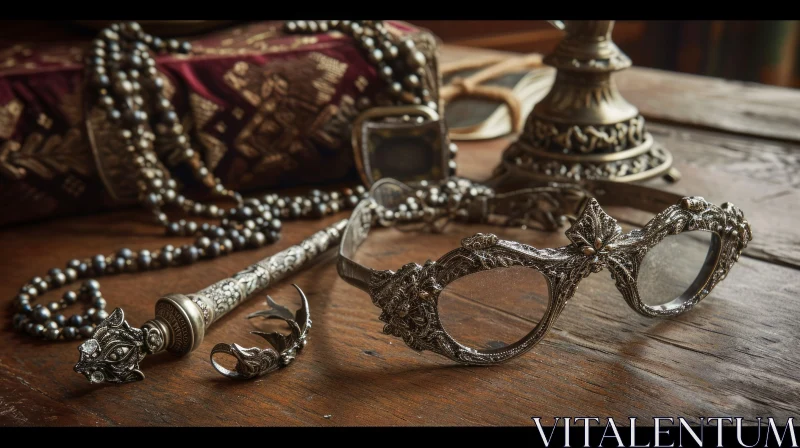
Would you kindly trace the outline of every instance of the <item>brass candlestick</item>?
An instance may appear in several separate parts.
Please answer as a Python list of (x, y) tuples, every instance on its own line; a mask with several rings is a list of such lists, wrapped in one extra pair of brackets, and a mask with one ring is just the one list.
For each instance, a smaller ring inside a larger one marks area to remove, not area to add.
[(538, 103), (528, 117), (522, 134), (503, 154), (501, 171), (551, 180), (555, 178), (576, 180), (589, 179), (607, 179), (622, 182), (637, 181), (661, 175), (674, 182), (681, 175), (672, 167), (672, 156), (668, 150), (654, 142), (652, 135), (647, 132), (644, 119), (637, 108), (624, 99), (617, 88), (612, 75), (631, 66), (631, 61), (613, 42), (611, 37), (614, 21), (550, 21), (567, 33), (554, 52), (544, 59), (545, 63), (556, 68), (557, 72), (553, 86), (547, 96)]

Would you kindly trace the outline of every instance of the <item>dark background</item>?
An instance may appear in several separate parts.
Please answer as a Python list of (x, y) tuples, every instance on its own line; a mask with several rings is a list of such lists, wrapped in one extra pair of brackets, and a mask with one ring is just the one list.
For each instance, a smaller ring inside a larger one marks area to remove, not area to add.
[[(703, 75), (791, 87), (800, 87), (800, 21), (617, 21), (612, 35), (618, 46), (631, 57), (636, 65)], [(411, 21), (416, 24), (430, 29), (447, 43), (510, 51), (547, 53), (553, 50), (563, 33), (544, 21), (485, 21), (455, 20), (451, 21)]]
[[(635, 65), (710, 76), (790, 87), (800, 87), (800, 26), (798, 21), (617, 21), (614, 32), (614, 40), (633, 60)], [(553, 49), (563, 34), (544, 20), (420, 20), (410, 22), (430, 29), (446, 43), (510, 51), (547, 53)], [(101, 22), (37, 21), (0, 21), (0, 49), (15, 42), (77, 39), (90, 39)], [(228, 25), (231, 21), (183, 21), (180, 25), (170, 21), (160, 24), (142, 22), (146, 29), (157, 34), (190, 34)]]

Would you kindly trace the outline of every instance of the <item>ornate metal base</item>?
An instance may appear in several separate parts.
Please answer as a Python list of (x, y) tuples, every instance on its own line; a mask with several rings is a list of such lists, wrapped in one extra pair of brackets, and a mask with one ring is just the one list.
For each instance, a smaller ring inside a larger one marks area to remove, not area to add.
[(647, 131), (644, 119), (635, 106), (625, 100), (617, 88), (612, 75), (629, 67), (632, 61), (610, 40), (614, 21), (568, 21), (554, 23), (567, 33), (554, 52), (543, 60), (558, 70), (550, 92), (534, 107), (518, 140), (504, 152), (501, 172), (513, 172), (547, 180), (610, 180), (620, 182), (634, 182), (662, 175), (671, 181), (677, 181), (680, 175), (672, 166), (672, 157), (669, 151), (654, 142), (653, 137)]
[[(501, 171), (513, 172), (544, 180), (567, 180), (578, 181), (586, 179), (605, 179), (620, 182), (635, 182), (663, 175), (667, 181), (675, 182), (680, 178), (680, 173), (672, 165), (673, 158), (670, 152), (660, 144), (656, 143), (650, 133), (638, 131), (638, 138), (631, 130), (635, 127), (622, 124), (611, 126), (612, 132), (590, 126), (583, 127), (573, 126), (561, 132), (553, 125), (547, 125), (537, 120), (529, 120), (529, 126), (547, 130), (548, 137), (544, 137), (536, 129), (528, 130), (503, 153)], [(598, 153), (593, 150), (601, 141), (604, 147), (625, 146), (627, 142), (635, 143), (633, 147), (619, 151)]]

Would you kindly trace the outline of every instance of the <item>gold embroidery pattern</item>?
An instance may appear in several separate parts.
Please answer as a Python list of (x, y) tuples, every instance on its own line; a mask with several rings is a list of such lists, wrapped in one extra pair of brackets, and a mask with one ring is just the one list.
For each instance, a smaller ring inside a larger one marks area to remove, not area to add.
[(60, 108), (65, 117), (66, 120), (71, 127), (74, 127), (80, 125), (83, 119), (82, 92), (82, 88), (76, 88), (74, 92), (63, 94)]
[(0, 151), (0, 163), (6, 176), (16, 179), (23, 179), (29, 170), (44, 179), (52, 179), (57, 174), (67, 173), (71, 170), (84, 176), (89, 176), (93, 171), (93, 164), (89, 152), (85, 146), (80, 130), (72, 127), (64, 136), (54, 135), (46, 138), (40, 133), (35, 132), (30, 134), (21, 146), (15, 142), (10, 141), (5, 143)]
[(24, 106), (18, 99), (14, 99), (0, 108), (0, 138), (8, 139), (12, 136), (16, 128), (16, 126), (24, 108)]
[(42, 113), (38, 116), (37, 123), (38, 124), (45, 129), (49, 130), (52, 126), (53, 122), (53, 120), (45, 114), (43, 113)]
[(220, 108), (217, 104), (195, 93), (190, 93), (190, 101), (191, 111), (198, 129), (202, 129), (211, 119), (218, 112)]
[(322, 71), (322, 77), (312, 80), (312, 84), (317, 90), (317, 98), (316, 103), (320, 105), (329, 103), (336, 91), (336, 87), (339, 81), (345, 73), (348, 67), (347, 63), (338, 60), (320, 53), (315, 52), (308, 55), (309, 58), (317, 63), (317, 69)]
[[(227, 148), (225, 144), (211, 134), (203, 130), (208, 122), (219, 112), (223, 109), (215, 103), (195, 93), (191, 93), (190, 98), (191, 111), (196, 127), (196, 136), (205, 150), (205, 162), (208, 168), (213, 171), (227, 152)], [(184, 127), (189, 130), (189, 125)]]
[(160, 77), (163, 79), (164, 85), (163, 90), (163, 94), (166, 98), (171, 100), (176, 92), (176, 88), (169, 77), (162, 74)]
[[(305, 161), (316, 156), (314, 141), (329, 143), (340, 142), (339, 138), (328, 135), (325, 127), (339, 109), (334, 105), (321, 106), (328, 103), (338, 84), (348, 68), (347, 64), (313, 51), (305, 57), (276, 61), (267, 66), (254, 69), (244, 62), (237, 63), (224, 77), (227, 84), (240, 93), (245, 100), (258, 109), (233, 142), (236, 150), (247, 158), (258, 159), (255, 167), (241, 180), (246, 182), (250, 176), (270, 171), (277, 173), (296, 168), (300, 159)], [(289, 79), (302, 81), (293, 83)]]
[(369, 83), (367, 79), (362, 75), (359, 75), (355, 82), (355, 83), (356, 88), (361, 92), (365, 92), (363, 91), (368, 87)]
[(85, 183), (74, 175), (68, 174), (64, 180), (61, 187), (63, 191), (75, 198), (79, 198), (84, 192), (86, 187)]
[(198, 139), (205, 150), (205, 162), (209, 170), (214, 170), (227, 152), (227, 146), (221, 141), (212, 135), (208, 133), (198, 131), (197, 133)]

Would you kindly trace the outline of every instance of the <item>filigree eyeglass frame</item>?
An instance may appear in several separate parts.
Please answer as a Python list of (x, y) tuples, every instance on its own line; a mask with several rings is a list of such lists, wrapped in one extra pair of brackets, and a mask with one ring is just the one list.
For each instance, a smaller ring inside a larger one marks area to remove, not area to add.
[[(685, 197), (638, 185), (598, 181), (579, 185), (551, 184), (542, 187), (521, 189), (502, 194), (490, 194), (461, 205), (458, 213), (448, 215), (465, 217), (467, 221), (487, 223), (492, 215), (519, 215), (520, 210), (550, 231), (569, 218), (574, 221), (565, 234), (572, 244), (557, 248), (540, 249), (514, 241), (503, 240), (491, 233), (479, 233), (463, 239), (461, 245), (435, 261), (407, 264), (396, 271), (370, 269), (353, 261), (353, 256), (374, 225), (386, 225), (381, 216), (397, 199), (413, 193), (410, 188), (395, 181), (385, 180), (373, 187), (370, 197), (362, 201), (353, 212), (340, 245), (338, 266), (339, 275), (349, 283), (370, 294), (374, 304), (382, 309), (380, 320), (384, 322), (384, 333), (399, 337), (410, 347), (418, 351), (429, 350), (462, 364), (481, 365), (501, 363), (527, 352), (545, 336), (576, 291), (581, 280), (604, 269), (609, 270), (618, 289), (629, 306), (641, 315), (652, 317), (674, 316), (690, 310), (705, 297), (728, 273), (752, 238), (751, 228), (740, 209), (729, 203), (717, 206), (700, 197)], [(439, 317), (438, 303), (440, 294), (448, 284), (462, 277), (483, 271), (515, 266), (535, 269), (547, 279), (549, 298), (548, 307), (537, 326), (519, 341), (500, 348), (476, 349), (458, 342), (445, 330)], [(648, 252), (668, 236), (693, 231), (703, 231), (712, 233), (710, 248), (700, 272), (684, 294), (665, 304), (653, 306), (643, 303), (637, 283), (640, 266)], [(600, 207), (597, 196), (612, 205), (627, 205), (657, 213), (643, 228), (624, 233), (618, 223)], [(544, 214), (536, 214), (534, 209), (524, 209), (543, 203), (551, 208)], [(520, 224), (519, 219), (509, 220), (505, 224)]]

